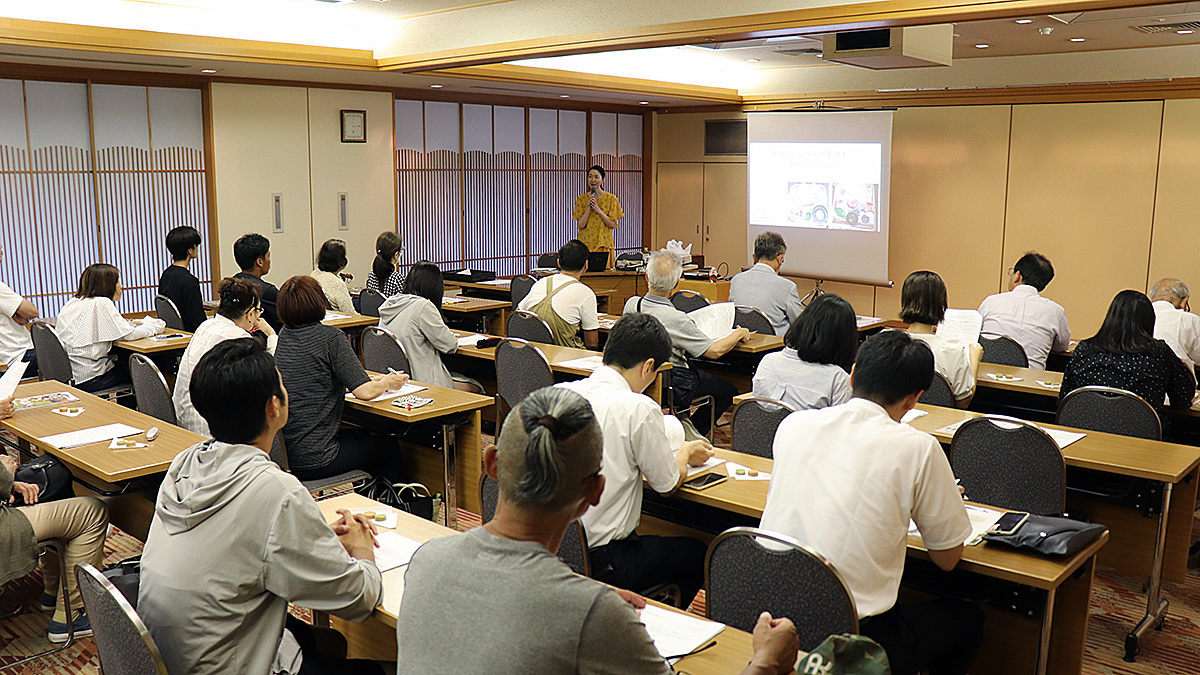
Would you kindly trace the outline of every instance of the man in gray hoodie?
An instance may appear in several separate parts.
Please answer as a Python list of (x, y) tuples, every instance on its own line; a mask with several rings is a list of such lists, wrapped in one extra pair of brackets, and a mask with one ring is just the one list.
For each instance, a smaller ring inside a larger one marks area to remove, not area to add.
[(357, 621), (366, 620), (382, 599), (382, 578), (374, 562), (373, 525), (345, 511), (331, 529), (302, 483), (270, 461), (268, 453), (275, 435), (287, 423), (287, 396), (273, 358), (256, 340), (248, 338), (222, 342), (198, 362), (189, 385), (193, 404), (208, 423), (214, 437), (177, 455), (162, 483), (143, 555), (138, 610), (161, 652), (170, 675), (383, 672), (374, 662), (334, 661), (316, 653), (307, 625), (289, 618), (294, 633), (283, 630), (289, 602)]

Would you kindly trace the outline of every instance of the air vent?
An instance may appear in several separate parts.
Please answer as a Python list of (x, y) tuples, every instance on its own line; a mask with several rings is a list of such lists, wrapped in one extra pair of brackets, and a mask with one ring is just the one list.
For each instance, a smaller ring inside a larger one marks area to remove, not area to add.
[(795, 57), (814, 55), (820, 56), (823, 50), (820, 48), (809, 48), (805, 49), (784, 49), (778, 50), (773, 53)]
[(1157, 23), (1153, 24), (1132, 26), (1132, 28), (1141, 32), (1151, 34), (1169, 32), (1175, 32), (1179, 30), (1200, 30), (1200, 21), (1190, 21), (1192, 22), (1172, 23)]

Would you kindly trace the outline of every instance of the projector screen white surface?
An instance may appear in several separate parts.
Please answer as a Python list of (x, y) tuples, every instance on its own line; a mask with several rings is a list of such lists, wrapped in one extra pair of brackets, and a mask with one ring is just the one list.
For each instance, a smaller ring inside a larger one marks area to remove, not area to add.
[(803, 112), (753, 113), (748, 116), (748, 248), (752, 256), (754, 237), (765, 231), (780, 232), (789, 246), (781, 272), (819, 278), (851, 278), (883, 283), (888, 281), (888, 208), (892, 111)]

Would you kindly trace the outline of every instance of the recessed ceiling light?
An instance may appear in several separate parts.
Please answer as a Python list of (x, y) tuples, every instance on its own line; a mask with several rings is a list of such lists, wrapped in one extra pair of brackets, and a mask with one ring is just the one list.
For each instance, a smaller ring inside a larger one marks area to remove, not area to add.
[(558, 96), (561, 98), (570, 98), (570, 96), (565, 94), (562, 94)]
[(990, 47), (990, 45), (988, 44), (984, 44), (980, 43), (982, 44), (977, 44), (974, 46), (978, 49), (985, 49)]
[(1193, 30), (1184, 29), (1182, 30), (1175, 31), (1180, 35), (1189, 35), (1194, 33), (1194, 31)]
[(760, 62), (760, 59), (756, 58), (749, 58), (745, 60), (750, 63), (756, 63)]
[(1020, 19), (1015, 21), (1015, 23), (1020, 24), (1029, 24), (1033, 22), (1033, 20), (1031, 19)]
[(199, 71), (204, 74), (213, 74), (219, 72), (215, 69), (203, 69)]
[(639, 104), (642, 105), (649, 105), (649, 102), (647, 101), (640, 101)]
[(1075, 38), (1071, 38), (1070, 40), (1071, 42), (1080, 43), (1085, 41), (1085, 38), (1077, 37)]
[(433, 88), (438, 89), (443, 88), (443, 85), (439, 84), (434, 84), (430, 85), (430, 88)]

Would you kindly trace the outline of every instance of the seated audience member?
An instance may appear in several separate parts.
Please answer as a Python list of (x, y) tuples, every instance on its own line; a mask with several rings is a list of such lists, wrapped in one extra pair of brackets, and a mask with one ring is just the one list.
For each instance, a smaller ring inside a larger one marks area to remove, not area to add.
[(464, 376), (452, 374), (443, 363), (441, 355), (456, 352), (458, 347), (457, 336), (446, 326), (441, 313), (444, 285), (442, 273), (434, 263), (422, 261), (412, 266), (403, 285), (407, 292), (389, 297), (380, 308), (380, 327), (388, 330), (400, 340), (408, 358), (412, 378), (418, 382), (467, 391), (481, 391), (480, 387)]
[(69, 357), (75, 386), (84, 391), (93, 392), (131, 383), (127, 359), (119, 359), (111, 352), (114, 341), (141, 339), (162, 333), (166, 325), (162, 320), (150, 317), (129, 321), (122, 316), (115, 305), (122, 293), (119, 271), (112, 265), (97, 263), (86, 268), (81, 276), (77, 292), (61, 309), (54, 328)]
[(325, 296), (316, 280), (309, 276), (293, 276), (280, 287), (278, 305), (284, 327), (280, 332), (276, 349), (277, 364), (289, 395), (291, 414), (282, 430), (290, 471), (305, 481), (333, 476), (356, 469), (387, 476), (394, 483), (400, 478), (399, 452), (394, 441), (385, 436), (373, 436), (360, 429), (340, 430), (346, 391), (361, 400), (370, 400), (389, 390), (399, 389), (410, 377), (406, 374), (383, 374), (371, 377), (364, 370), (347, 337), (340, 329), (321, 323), (325, 315)]
[(397, 268), (404, 251), (401, 238), (397, 232), (385, 231), (378, 236), (376, 242), (376, 255), (366, 281), (365, 287), (379, 292), (386, 297), (391, 297), (404, 292), (404, 273)]
[(262, 310), (259, 296), (260, 288), (252, 282), (244, 279), (225, 278), (218, 285), (219, 306), (214, 317), (201, 324), (192, 337), (181, 358), (172, 398), (178, 425), (200, 435), (210, 436), (208, 425), (192, 404), (189, 386), (193, 370), (201, 358), (219, 343), (227, 340), (251, 337), (251, 333), (260, 331), (267, 336), (267, 350), (274, 354), (277, 340), (275, 333), (262, 317)]
[[(74, 571), (77, 564), (86, 563), (101, 567), (108, 522), (108, 514), (104, 503), (94, 497), (76, 497), (39, 503), (39, 485), (15, 481), (14, 474), (20, 464), (6, 452), (0, 452), (0, 505), (0, 540), (12, 547), (0, 552), (4, 557), (4, 564), (0, 564), (0, 587), (33, 571), (39, 565), (35, 547), (38, 541), (56, 538), (65, 542), (66, 567), (69, 572), (65, 580), (59, 578), (59, 565), (54, 554), (47, 554), (42, 567), (44, 593), (40, 599), (43, 610), (55, 610), (49, 625), (49, 642), (60, 643), (67, 641), (66, 610), (59, 587), (60, 583), (66, 583), (72, 610), (75, 638), (90, 636), (92, 632), (77, 585)], [(13, 397), (0, 400), (0, 419), (12, 418), (14, 414)], [(22, 498), (24, 506), (8, 507), (18, 495)]]
[(814, 299), (803, 314), (793, 323), (784, 338), (784, 349), (764, 356), (753, 376), (753, 396), (778, 400), (795, 410), (822, 408), (843, 403), (852, 398), (849, 375), (859, 343), (855, 312), (848, 302), (836, 295), (826, 293)]
[(200, 282), (188, 269), (189, 262), (197, 257), (201, 239), (200, 234), (191, 226), (178, 226), (169, 231), (166, 238), (166, 244), (174, 262), (161, 274), (157, 292), (171, 300), (178, 311), (183, 322), (183, 329), (192, 333), (207, 319), (200, 290)]
[(773, 446), (774, 467), (760, 527), (788, 535), (824, 556), (842, 576), (853, 596), (860, 620), (860, 633), (877, 641), (887, 652), (893, 675), (966, 675), (982, 640), (983, 612), (979, 607), (959, 600), (943, 599), (916, 605), (896, 604), (904, 567), (910, 519), (916, 523), (933, 563), (948, 572), (959, 562), (971, 525), (945, 453), (932, 436), (899, 422), (933, 380), (933, 358), (928, 346), (900, 331), (886, 331), (868, 339), (859, 349), (851, 379), (854, 398), (842, 405), (793, 413), (780, 424)]
[[(713, 394), (716, 404), (715, 418), (719, 418), (730, 406), (737, 391), (734, 385), (713, 377), (707, 372), (690, 368), (687, 356), (718, 359), (751, 335), (746, 328), (736, 328), (723, 338), (714, 340), (706, 336), (687, 314), (675, 308), (668, 297), (677, 286), (682, 273), (682, 266), (679, 256), (661, 250), (650, 256), (645, 269), (649, 292), (645, 296), (629, 298), (622, 313), (649, 313), (660, 321), (672, 338), (671, 373), (675, 408), (681, 411), (690, 406), (693, 399)], [(702, 436), (709, 431), (710, 419), (705, 405), (691, 415), (691, 422)]]
[[(464, 673), (563, 675), (614, 673), (668, 675), (673, 671), (656, 649), (634, 611), (645, 604), (640, 597), (575, 574), (555, 555), (568, 526), (600, 501), (606, 483), (601, 471), (603, 436), (587, 402), (572, 391), (550, 386), (532, 393), (507, 416), (496, 447), (489, 447), (484, 454), (485, 471), (499, 481), (500, 497), (495, 517), (483, 526), (458, 535), (433, 539), (417, 549), (406, 572), (404, 593), (397, 621), (398, 675), (456, 675)], [(742, 675), (787, 673), (793, 669), (798, 650), (793, 623), (762, 613), (754, 632), (754, 655)], [(488, 649), (470, 641), (446, 641), (452, 635), (487, 637)]]
[(314, 628), (288, 615), (288, 602), (355, 621), (366, 620), (382, 598), (382, 577), (374, 561), (374, 527), (362, 517), (340, 510), (341, 518), (330, 526), (300, 480), (280, 469), (268, 456), (274, 436), (289, 418), (288, 397), (272, 357), (256, 339), (244, 338), (222, 341), (198, 361), (190, 383), (191, 399), (215, 437), (185, 450), (174, 458), (162, 483), (142, 557), (137, 611), (157, 644), (170, 675), (245, 673), (384, 673), (376, 663), (328, 659), (314, 649)]
[(982, 332), (1008, 336), (1022, 345), (1031, 368), (1044, 369), (1049, 351), (1066, 351), (1070, 343), (1070, 331), (1064, 309), (1058, 303), (1039, 295), (1054, 277), (1054, 270), (1049, 260), (1038, 253), (1030, 252), (1022, 256), (1009, 271), (1009, 291), (992, 295), (984, 299), (978, 309), (983, 318)]
[(683, 607), (688, 607), (704, 582), (705, 543), (686, 537), (639, 536), (635, 529), (640, 521), (644, 478), (659, 495), (671, 495), (686, 479), (688, 466), (700, 466), (712, 456), (711, 446), (703, 440), (685, 442), (681, 449), (673, 449), (669, 443), (660, 404), (642, 393), (656, 379), (659, 368), (670, 362), (671, 338), (658, 320), (647, 314), (627, 314), (615, 323), (606, 341), (602, 365), (589, 378), (556, 385), (576, 392), (588, 401), (603, 433), (604, 445), (602, 467), (606, 485), (598, 503), (581, 518), (591, 551), (592, 576), (597, 580), (637, 592), (664, 583), (676, 583), (681, 589)]
[(355, 310), (346, 281), (339, 274), (348, 264), (345, 242), (338, 239), (330, 239), (323, 244), (318, 254), (317, 268), (308, 275), (318, 281), (326, 297), (330, 309), (336, 312), (354, 314)]
[[(1139, 291), (1123, 290), (1114, 297), (1101, 327), (1095, 336), (1078, 342), (1063, 376), (1059, 399), (1078, 388), (1091, 385), (1113, 387), (1135, 393), (1161, 412), (1167, 400), (1172, 408), (1189, 408), (1196, 390), (1194, 375), (1163, 340), (1155, 339), (1155, 311), (1148, 298)], [(1169, 431), (1167, 418), (1162, 418), (1164, 434)]]
[[(15, 362), (24, 361), (29, 363), (26, 370), (27, 376), (37, 376), (37, 363), (30, 333), (25, 324), (39, 316), (39, 310), (35, 305), (14, 291), (6, 284), (0, 281), (0, 362), (8, 365)], [(3, 260), (4, 250), (0, 244), (0, 260)]]
[[(520, 303), (518, 309), (535, 313), (548, 324), (554, 337), (555, 344), (582, 349), (595, 350), (599, 349), (597, 301), (594, 291), (580, 280), (588, 262), (589, 250), (580, 240), (570, 240), (558, 250), (559, 274), (539, 279)], [(581, 330), (584, 338), (578, 337)]]
[(912, 337), (924, 341), (931, 349), (934, 355), (935, 370), (948, 381), (957, 407), (966, 408), (975, 393), (977, 371), (982, 357), (982, 347), (977, 343), (969, 344), (935, 335), (936, 326), (943, 320), (947, 306), (947, 294), (945, 284), (935, 272), (919, 271), (909, 275), (903, 284), (901, 297), (902, 307), (900, 317), (902, 321), (909, 324), (908, 332)]
[(1190, 371), (1194, 373), (1196, 363), (1200, 361), (1200, 316), (1191, 313), (1189, 304), (1190, 290), (1186, 283), (1178, 279), (1166, 278), (1159, 281), (1153, 286), (1150, 296), (1155, 315), (1154, 337), (1164, 341), (1184, 362)]
[(270, 271), (271, 265), (270, 244), (268, 239), (261, 234), (251, 233), (242, 236), (234, 243), (234, 257), (241, 271), (233, 277), (249, 280), (260, 287), (263, 315), (267, 322), (277, 332), (282, 326), (277, 313), (277, 302), (278, 288), (262, 278)]
[(762, 311), (771, 322), (777, 335), (784, 335), (804, 310), (796, 284), (778, 274), (783, 262), (787, 248), (782, 236), (775, 232), (764, 232), (757, 235), (754, 244), (754, 266), (734, 276), (730, 284), (729, 300), (737, 305), (753, 307)]

